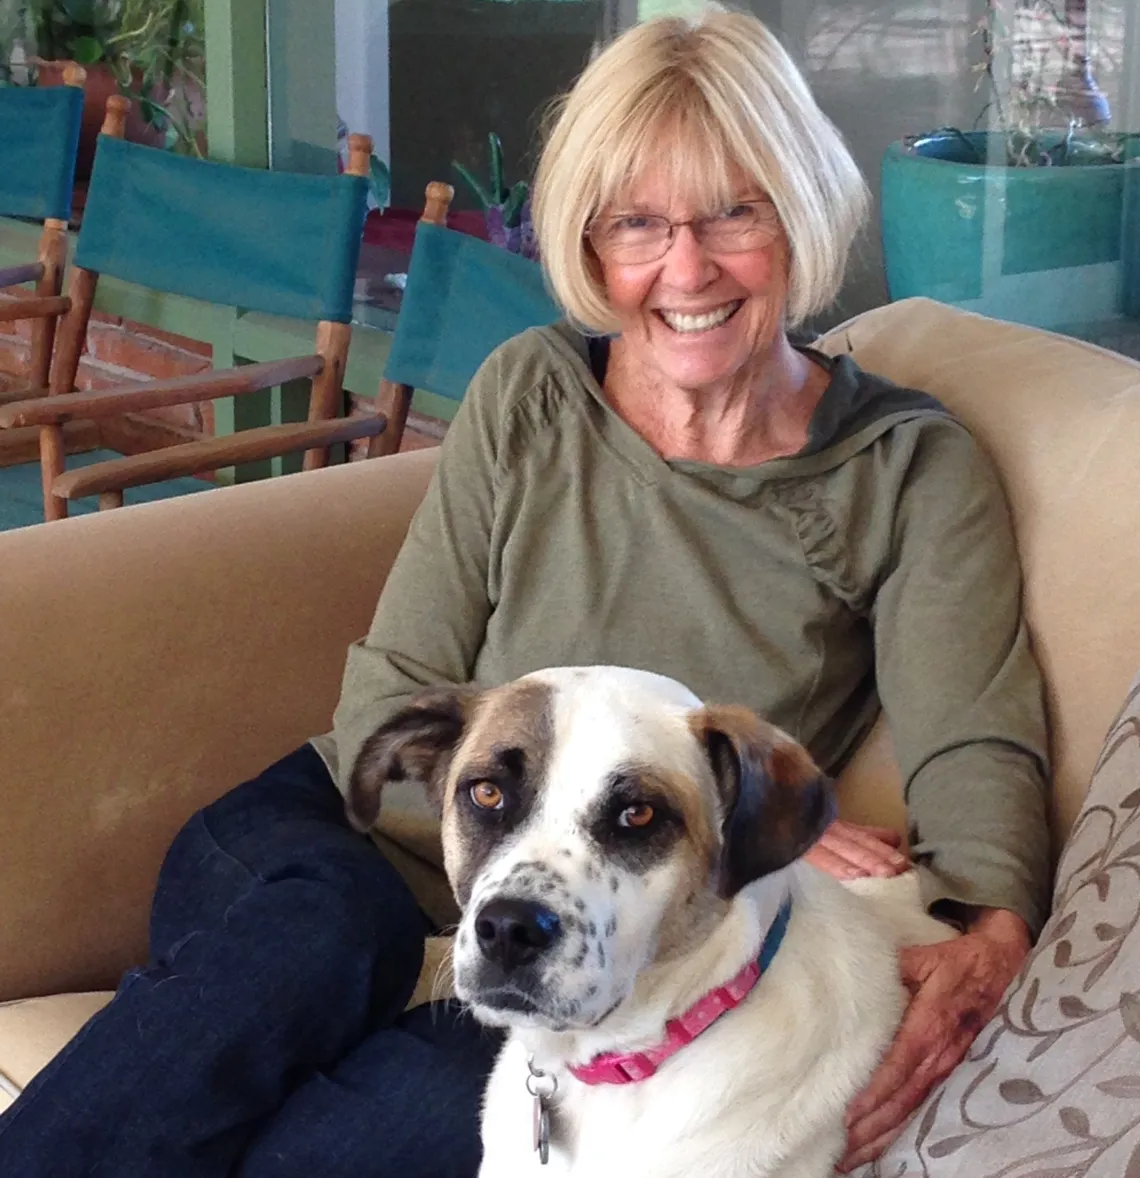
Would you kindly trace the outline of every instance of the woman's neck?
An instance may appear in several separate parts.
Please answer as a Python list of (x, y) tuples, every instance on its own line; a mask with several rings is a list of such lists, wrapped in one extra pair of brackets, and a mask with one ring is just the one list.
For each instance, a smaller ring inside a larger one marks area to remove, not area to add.
[(798, 452), (806, 444), (811, 418), (831, 376), (826, 370), (793, 347), (782, 335), (769, 351), (720, 387), (689, 389), (665, 382), (617, 337), (612, 344), (603, 388), (611, 407), (665, 459), (686, 459), (726, 466), (748, 466)]

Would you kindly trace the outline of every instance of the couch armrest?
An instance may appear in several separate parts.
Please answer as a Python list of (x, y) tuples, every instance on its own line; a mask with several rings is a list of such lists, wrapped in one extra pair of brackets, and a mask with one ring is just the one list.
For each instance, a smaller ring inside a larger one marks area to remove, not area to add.
[(0, 998), (114, 986), (122, 970), (143, 956), (150, 894), (163, 853), (177, 829), (194, 810), (330, 725), (347, 645), (366, 630), (380, 589), (434, 467), (434, 450), (358, 463), (0, 534)]

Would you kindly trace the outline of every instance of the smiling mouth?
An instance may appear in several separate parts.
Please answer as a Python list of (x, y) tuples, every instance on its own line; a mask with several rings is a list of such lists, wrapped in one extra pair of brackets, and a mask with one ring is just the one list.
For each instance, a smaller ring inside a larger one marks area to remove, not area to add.
[(729, 321), (744, 304), (744, 300), (736, 300), (718, 308), (697, 314), (688, 314), (662, 309), (657, 310), (658, 317), (674, 332), (680, 334), (694, 334), (711, 330), (719, 327)]

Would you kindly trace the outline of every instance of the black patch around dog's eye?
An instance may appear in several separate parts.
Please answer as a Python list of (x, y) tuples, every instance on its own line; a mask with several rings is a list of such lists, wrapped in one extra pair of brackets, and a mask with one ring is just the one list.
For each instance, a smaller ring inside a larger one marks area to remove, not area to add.
[[(466, 814), (492, 826), (512, 826), (517, 819), (520, 806), (525, 800), (522, 787), (526, 778), (526, 755), (520, 748), (495, 748), (489, 764), (469, 766), (457, 783), (457, 796), (467, 801)], [(490, 787), (502, 794), (500, 804), (494, 806), (480, 805), (475, 799), (472, 792), (480, 787)]]
[[(611, 863), (618, 863), (627, 870), (639, 873), (649, 870), (666, 856), (683, 833), (683, 822), (680, 815), (663, 796), (648, 790), (634, 777), (620, 773), (613, 776), (609, 788), (596, 803), (586, 820), (587, 830)], [(652, 809), (652, 819), (642, 825), (632, 825), (621, 820), (630, 809), (648, 806)]]
[[(513, 746), (495, 746), (485, 759), (465, 766), (456, 784), (456, 812), (467, 848), (465, 871), (455, 882), (456, 896), (461, 906), (465, 906), (478, 869), (502, 838), (527, 820), (534, 804), (536, 787), (531, 775), (535, 772), (523, 749)], [(497, 808), (480, 807), (471, 799), (471, 789), (482, 784), (492, 785), (502, 792), (502, 805)]]

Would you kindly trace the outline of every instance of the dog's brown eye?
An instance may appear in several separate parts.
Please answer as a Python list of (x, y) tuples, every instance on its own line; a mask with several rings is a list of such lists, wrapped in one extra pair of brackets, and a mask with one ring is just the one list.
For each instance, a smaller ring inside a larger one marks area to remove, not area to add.
[(479, 782), (471, 787), (470, 796), (474, 804), (481, 809), (490, 810), (501, 810), (505, 802), (503, 791), (497, 786), (490, 782)]
[(636, 803), (623, 809), (618, 817), (618, 824), (623, 827), (630, 828), (643, 828), (647, 826), (653, 821), (655, 814), (653, 806), (647, 803)]

